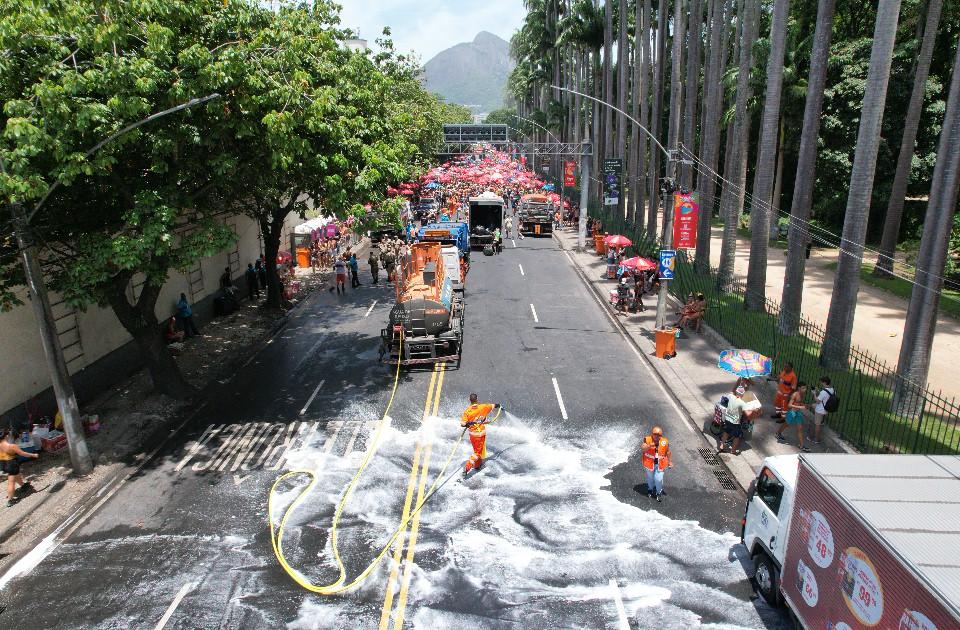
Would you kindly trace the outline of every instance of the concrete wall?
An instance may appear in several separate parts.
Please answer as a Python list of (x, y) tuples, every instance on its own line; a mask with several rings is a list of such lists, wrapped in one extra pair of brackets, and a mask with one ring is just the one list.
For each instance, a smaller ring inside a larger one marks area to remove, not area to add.
[[(61, 342), (81, 404), (140, 369), (142, 365), (131, 337), (121, 325), (111, 309), (91, 306), (84, 311), (74, 311), (60, 301), (59, 295), (50, 294)], [(43, 412), (52, 416), (56, 409), (37, 325), (26, 290), (22, 289), (20, 295), (24, 305), (0, 315), (0, 407), (3, 425), (21, 422), (26, 416), (25, 402), (35, 398)], [(158, 299), (156, 313), (160, 321), (174, 314), (176, 301), (182, 291), (192, 301), (198, 321), (202, 323), (212, 318), (212, 300), (217, 291), (219, 278), (225, 267), (230, 266), (238, 287), (245, 293), (242, 277), (247, 264), (255, 261), (261, 250), (258, 225), (247, 216), (234, 216), (224, 220), (237, 233), (238, 241), (222, 252), (202, 260), (187, 273), (172, 272)], [(280, 249), (288, 249), (293, 228), (302, 221), (291, 215), (284, 226)]]

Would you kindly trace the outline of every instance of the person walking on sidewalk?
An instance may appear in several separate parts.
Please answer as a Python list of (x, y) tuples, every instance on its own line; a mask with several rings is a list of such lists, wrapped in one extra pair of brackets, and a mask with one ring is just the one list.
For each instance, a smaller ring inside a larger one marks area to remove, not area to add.
[(826, 376), (822, 376), (819, 380), (820, 389), (816, 397), (816, 403), (813, 405), (814, 409), (814, 434), (811, 440), (814, 444), (821, 445), (821, 432), (826, 416), (829, 412), (827, 408), (828, 401), (835, 396), (835, 391), (831, 385), (831, 379)]
[(742, 399), (746, 391), (744, 387), (738, 386), (734, 392), (734, 396), (730, 398), (724, 413), (724, 427), (722, 432), (718, 439), (717, 446), (718, 453), (724, 452), (728, 439), (733, 439), (731, 454), (736, 455), (740, 455), (739, 446), (743, 435), (742, 430), (742, 416), (747, 403)]
[(777, 389), (774, 402), (775, 410), (771, 417), (775, 419), (782, 418), (786, 413), (789, 400), (791, 396), (797, 387), (798, 378), (791, 362), (785, 362), (783, 368), (780, 373), (778, 379)]
[(11, 429), (5, 429), (0, 440), (0, 470), (7, 474), (8, 487), (7, 496), (7, 507), (10, 507), (16, 503), (16, 485), (20, 485), (22, 489), (28, 489), (30, 484), (25, 482), (21, 473), (18, 456), (39, 459), (39, 454), (26, 452), (13, 442), (14, 438)]
[(785, 444), (788, 441), (782, 435), (785, 429), (789, 426), (795, 427), (798, 439), (798, 446), (802, 452), (810, 452), (810, 450), (804, 443), (804, 417), (803, 412), (808, 406), (802, 401), (807, 389), (805, 382), (799, 382), (795, 391), (791, 394), (788, 405), (785, 424), (781, 424), (778, 428), (776, 434), (777, 442)]
[(672, 466), (672, 454), (669, 447), (669, 441), (663, 435), (662, 429), (658, 426), (654, 426), (649, 434), (644, 438), (642, 450), (642, 463), (646, 473), (648, 496), (662, 502), (664, 471)]
[(245, 272), (245, 279), (248, 290), (248, 299), (253, 302), (255, 295), (258, 300), (260, 297), (260, 291), (257, 273), (254, 268), (253, 263), (248, 263), (248, 266)]
[[(345, 294), (345, 285), (347, 277), (347, 264), (344, 257), (337, 257), (334, 262), (333, 267), (335, 275), (335, 286), (338, 295)], [(329, 289), (332, 293), (333, 288)]]
[(369, 265), (373, 283), (374, 285), (378, 285), (379, 273), (379, 261), (373, 250), (371, 248), (368, 260)]

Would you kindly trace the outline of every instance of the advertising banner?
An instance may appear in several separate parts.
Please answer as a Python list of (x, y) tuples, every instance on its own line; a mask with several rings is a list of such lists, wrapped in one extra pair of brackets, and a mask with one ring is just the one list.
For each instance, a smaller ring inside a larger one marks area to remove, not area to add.
[(604, 205), (618, 205), (622, 188), (621, 183), (623, 167), (623, 160), (619, 158), (613, 159), (605, 159), (603, 162), (603, 183)]
[(798, 475), (796, 501), (785, 557), (791, 559), (783, 568), (782, 577), (783, 591), (792, 604), (791, 608), (807, 628), (827, 628), (837, 630), (872, 628), (907, 630), (944, 630), (957, 627), (953, 617), (896, 556), (863, 525), (805, 465), (801, 464)]
[(674, 278), (676, 251), (674, 250), (660, 250), (659, 255), (659, 278), (663, 280), (673, 280)]
[(677, 249), (692, 249), (696, 248), (699, 207), (699, 193), (675, 193), (674, 200), (673, 246)]
[(576, 187), (576, 161), (564, 161), (564, 178), (563, 182), (565, 187)]

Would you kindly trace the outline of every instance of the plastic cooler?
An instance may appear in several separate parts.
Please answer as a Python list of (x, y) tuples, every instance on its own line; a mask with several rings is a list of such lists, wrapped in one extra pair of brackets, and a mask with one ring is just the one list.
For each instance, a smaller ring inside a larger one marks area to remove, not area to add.
[(660, 329), (655, 330), (655, 353), (657, 358), (670, 358), (676, 356), (676, 335), (677, 329), (672, 327)]

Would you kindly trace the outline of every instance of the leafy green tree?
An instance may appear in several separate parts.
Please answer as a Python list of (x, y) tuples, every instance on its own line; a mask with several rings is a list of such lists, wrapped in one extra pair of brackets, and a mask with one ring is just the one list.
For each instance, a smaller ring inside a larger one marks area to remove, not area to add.
[(439, 97), (441, 104), (441, 119), (443, 123), (450, 124), (469, 124), (473, 122), (473, 115), (472, 111), (469, 107), (462, 105), (443, 101), (442, 97)]

